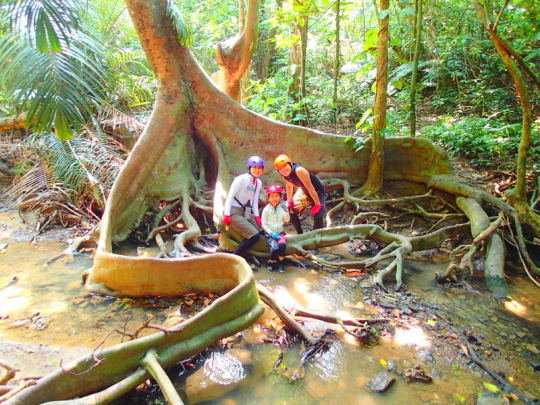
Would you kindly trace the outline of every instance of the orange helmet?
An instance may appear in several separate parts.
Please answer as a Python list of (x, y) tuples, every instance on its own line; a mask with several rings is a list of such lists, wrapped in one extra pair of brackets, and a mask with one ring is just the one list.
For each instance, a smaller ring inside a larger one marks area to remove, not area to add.
[(282, 154), (275, 158), (274, 162), (274, 166), (276, 170), (278, 170), (287, 164), (292, 162), (290, 158), (286, 155), (284, 154)]

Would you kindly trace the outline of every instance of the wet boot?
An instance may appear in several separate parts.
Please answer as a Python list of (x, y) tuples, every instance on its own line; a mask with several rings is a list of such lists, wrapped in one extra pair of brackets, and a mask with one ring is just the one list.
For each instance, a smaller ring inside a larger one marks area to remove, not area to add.
[(281, 273), (285, 273), (285, 270), (284, 261), (280, 261), (278, 265), (278, 271)]

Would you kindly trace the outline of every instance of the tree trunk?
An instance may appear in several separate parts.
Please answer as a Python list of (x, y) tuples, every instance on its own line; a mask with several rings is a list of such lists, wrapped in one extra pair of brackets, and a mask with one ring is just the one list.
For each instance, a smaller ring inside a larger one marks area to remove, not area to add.
[(495, 30), (484, 7), (476, 0), (471, 0), (487, 32), (509, 73), (515, 85), (522, 112), (522, 131), (516, 164), (516, 186), (508, 195), (509, 200), (514, 207), (521, 222), (529, 225), (536, 235), (540, 235), (540, 217), (528, 206), (526, 184), (527, 156), (530, 142), (530, 138), (532, 118), (531, 108), (526, 85), (522, 75), (515, 61), (512, 57), (512, 52)]
[(335, 110), (335, 124), (337, 130), (339, 109), (338, 106), (338, 85), (339, 81), (340, 59), (340, 0), (336, 0), (335, 9), (336, 7), (335, 28), (336, 43), (335, 52), (334, 80), (333, 98), (333, 102)]
[[(362, 192), (366, 195), (377, 193), (382, 188), (383, 178), (384, 161), (385, 157), (384, 152), (384, 132), (386, 116), (387, 98), (387, 85), (388, 79), (387, 75), (388, 55), (389, 29), (388, 30), (389, 18), (387, 14), (383, 18), (379, 18), (377, 65), (376, 92), (375, 96), (374, 111), (375, 117), (372, 136), (372, 149), (369, 164), (368, 175), (366, 180), (362, 187)], [(380, 0), (380, 14), (388, 12), (389, 4), (389, 0)]]
[[(306, 95), (305, 73), (306, 65), (309, 18), (307, 12), (303, 12), (294, 24), (294, 28), (300, 40), (300, 42), (293, 45), (290, 51), (291, 63), (291, 67), (293, 71), (292, 83), (289, 89), (293, 99), (297, 102), (302, 101)], [(305, 109), (306, 119), (297, 121), (297, 125), (306, 125), (309, 121), (309, 113), (307, 109)]]
[(416, 0), (415, 13), (415, 21), (414, 28), (415, 43), (413, 60), (412, 65), (412, 72), (410, 92), (410, 134), (412, 137), (416, 136), (416, 90), (418, 71), (418, 65), (420, 49), (422, 30), (423, 8), (423, 0)]
[(241, 101), (240, 81), (249, 66), (257, 38), (259, 11), (259, 0), (248, 0), (247, 12), (244, 19), (244, 12), (243, 1), (239, 0), (239, 18), (241, 30), (239, 34), (234, 37), (222, 42), (218, 43), (216, 47), (216, 60), (221, 69), (212, 75), (213, 80), (223, 92), (238, 102)]
[[(241, 257), (222, 253), (175, 259), (121, 256), (112, 252), (112, 242), (124, 240), (156, 200), (180, 200), (185, 221), (189, 228), (184, 242), (197, 240), (197, 227), (189, 208), (206, 205), (201, 183), (215, 187), (214, 212), (217, 221), (222, 214), (222, 202), (229, 185), (229, 175), (245, 172), (244, 157), (256, 153), (268, 159), (286, 151), (305, 167), (323, 177), (340, 177), (354, 182), (367, 174), (371, 144), (355, 152), (346, 142), (344, 137), (279, 123), (250, 112), (215, 88), (187, 49), (180, 44), (167, 12), (167, 0), (126, 0), (127, 6), (142, 45), (156, 76), (158, 89), (152, 115), (116, 180), (106, 205), (93, 266), (84, 284), (89, 291), (116, 296), (178, 295), (188, 292), (213, 292), (224, 295), (198, 315), (167, 330), (97, 352), (69, 367), (69, 373), (62, 369), (40, 380), (37, 385), (14, 396), (7, 404), (28, 405), (77, 397), (100, 390), (95, 394), (79, 399), (79, 403), (101, 404), (110, 401), (148, 378), (147, 372), (141, 368), (141, 360), (152, 350), (163, 368), (199, 352), (220, 338), (240, 331), (255, 321), (263, 311), (251, 269)], [(384, 139), (385, 158), (384, 178), (419, 182), (438, 189), (491, 202), (510, 213), (511, 208), (487, 193), (473, 189), (451, 176), (452, 168), (443, 151), (425, 138), (402, 138)], [(412, 249), (434, 247), (447, 233), (439, 232), (414, 239), (390, 233), (375, 225), (370, 224), (320, 230), (295, 237), (288, 247), (304, 253), (308, 249), (342, 243), (360, 235), (389, 244), (377, 260), (390, 257), (395, 260), (376, 276), (378, 283), (392, 269), (396, 269), (396, 282), (400, 284), (403, 259)], [(265, 171), (269, 177), (276, 174), (268, 166)]]
[(2, 132), (20, 128), (27, 128), (26, 121), (26, 113), (22, 113), (17, 115), (5, 117), (0, 118), (0, 132)]

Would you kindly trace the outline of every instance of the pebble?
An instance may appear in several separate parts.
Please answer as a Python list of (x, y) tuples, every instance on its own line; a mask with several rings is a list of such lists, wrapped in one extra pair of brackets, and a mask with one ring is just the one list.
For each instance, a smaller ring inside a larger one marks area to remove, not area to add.
[(477, 400), (476, 405), (508, 405), (508, 403), (505, 399), (498, 395), (494, 393), (490, 393), (484, 392), (479, 396)]
[(373, 392), (382, 393), (388, 390), (393, 383), (397, 380), (397, 379), (387, 372), (381, 372), (374, 378), (367, 383), (367, 387), (371, 389)]
[(425, 362), (434, 362), (434, 360), (431, 352), (427, 350), (422, 350), (420, 351), (419, 351), (417, 356), (420, 361)]
[(518, 337), (522, 338), (526, 336), (526, 333), (521, 330), (519, 330), (515, 332)]

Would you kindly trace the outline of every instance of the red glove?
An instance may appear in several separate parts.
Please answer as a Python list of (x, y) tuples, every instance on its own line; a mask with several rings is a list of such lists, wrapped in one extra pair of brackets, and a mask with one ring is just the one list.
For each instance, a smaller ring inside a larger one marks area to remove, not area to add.
[(261, 218), (260, 216), (255, 216), (254, 218), (256, 222), (259, 227), (262, 227), (262, 223)]
[(313, 216), (317, 215), (320, 211), (321, 211), (322, 207), (321, 205), (314, 205), (312, 208), (311, 206), (310, 213)]
[(294, 207), (294, 202), (291, 200), (287, 200), (286, 203), (286, 207), (290, 210), (292, 210)]
[(231, 218), (230, 215), (224, 215), (222, 221), (222, 222), (225, 226), (229, 226), (230, 222), (231, 222)]

